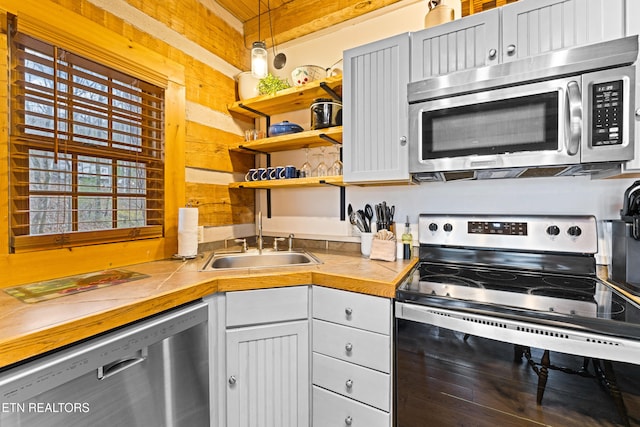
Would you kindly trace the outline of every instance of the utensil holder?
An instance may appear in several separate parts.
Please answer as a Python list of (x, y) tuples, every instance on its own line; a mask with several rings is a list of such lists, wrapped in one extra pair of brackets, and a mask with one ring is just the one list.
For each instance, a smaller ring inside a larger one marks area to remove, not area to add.
[(371, 249), (373, 237), (373, 233), (369, 233), (363, 232), (361, 234), (361, 254), (366, 257), (369, 257), (371, 253)]

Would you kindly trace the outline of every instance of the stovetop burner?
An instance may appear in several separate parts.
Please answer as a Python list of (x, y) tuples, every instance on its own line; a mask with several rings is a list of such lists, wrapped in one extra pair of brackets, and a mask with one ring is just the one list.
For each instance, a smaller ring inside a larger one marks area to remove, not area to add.
[[(562, 321), (577, 325), (587, 321), (592, 328), (592, 323), (606, 320), (637, 327), (640, 323), (640, 307), (594, 277), (575, 276), (537, 272), (511, 271), (486, 267), (427, 262), (419, 262), (411, 276), (398, 288), (397, 299), (438, 307), (466, 308), (476, 311), (486, 309), (494, 313), (517, 313), (517, 317), (559, 320), (558, 316), (562, 316)], [(615, 330), (622, 325), (614, 326), (610, 328)]]
[(528, 310), (553, 312), (590, 317), (598, 317), (598, 305), (595, 299), (596, 289), (596, 280), (588, 277), (574, 277), (534, 272), (515, 271), (468, 265), (450, 265), (442, 263), (420, 262), (411, 279), (401, 286), (400, 291), (411, 292), (428, 296), (472, 301), (478, 303), (503, 305)]

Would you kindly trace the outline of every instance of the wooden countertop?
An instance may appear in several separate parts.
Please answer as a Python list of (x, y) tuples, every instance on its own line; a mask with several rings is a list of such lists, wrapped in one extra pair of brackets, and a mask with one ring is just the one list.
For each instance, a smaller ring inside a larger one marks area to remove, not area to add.
[(199, 272), (198, 268), (205, 262), (204, 258), (186, 261), (178, 260), (165, 260), (128, 266), (125, 269), (149, 275), (148, 278), (31, 304), (24, 303), (4, 292), (0, 292), (0, 368), (10, 365), (126, 324), (217, 292), (313, 284), (384, 297), (394, 298), (396, 288), (418, 260), (387, 262), (370, 260), (354, 253), (327, 253), (313, 251), (324, 264), (296, 267), (234, 270), (222, 272)]

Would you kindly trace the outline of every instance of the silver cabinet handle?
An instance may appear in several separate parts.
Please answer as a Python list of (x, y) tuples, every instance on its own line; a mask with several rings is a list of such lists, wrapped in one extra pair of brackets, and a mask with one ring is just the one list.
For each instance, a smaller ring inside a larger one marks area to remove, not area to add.
[(640, 118), (640, 108), (636, 110), (635, 113), (636, 117)]
[(345, 313), (347, 316), (351, 316), (353, 312), (352, 308), (348, 307), (346, 308), (345, 309)]
[(352, 425), (353, 420), (351, 416), (347, 416), (345, 419), (345, 424), (348, 426)]
[(582, 133), (582, 98), (579, 85), (576, 81), (570, 81), (567, 86), (567, 111), (565, 124), (566, 130), (565, 135), (566, 139), (565, 146), (569, 155), (576, 155), (580, 146)]
[(514, 55), (516, 51), (516, 46), (513, 44), (511, 44), (507, 46), (507, 54), (510, 56)]
[(352, 343), (348, 343), (345, 345), (345, 349), (347, 352), (351, 352), (353, 348), (353, 347)]
[(232, 375), (232, 376), (229, 377), (228, 381), (230, 385), (235, 385), (237, 381), (236, 377)]
[(348, 380), (347, 380), (345, 384), (347, 388), (347, 389), (351, 389), (353, 385), (353, 381), (350, 379)]
[(495, 59), (497, 55), (497, 50), (492, 48), (492, 49), (489, 50), (489, 58), (491, 59)]
[(400, 139), (400, 142), (401, 146), (405, 146), (407, 143), (407, 138), (406, 136), (402, 136)]

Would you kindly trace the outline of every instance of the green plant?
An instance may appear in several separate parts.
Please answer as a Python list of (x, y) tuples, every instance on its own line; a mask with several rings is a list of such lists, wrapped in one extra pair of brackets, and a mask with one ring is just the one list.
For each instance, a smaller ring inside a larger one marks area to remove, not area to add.
[(287, 79), (282, 79), (270, 73), (268, 73), (265, 77), (259, 80), (258, 86), (258, 90), (259, 94), (263, 95), (268, 94), (275, 94), (277, 91), (291, 87)]

